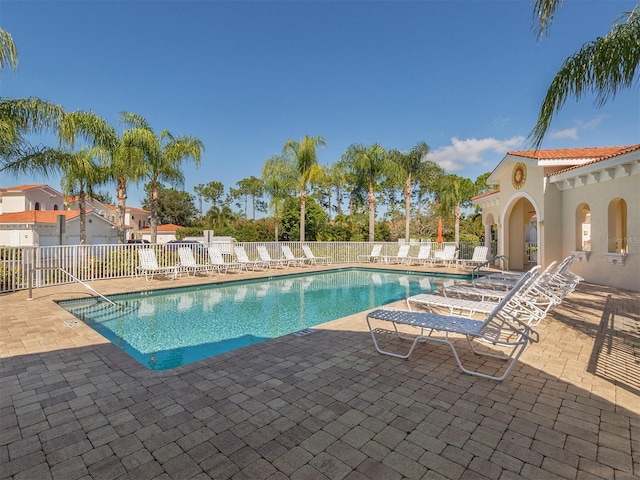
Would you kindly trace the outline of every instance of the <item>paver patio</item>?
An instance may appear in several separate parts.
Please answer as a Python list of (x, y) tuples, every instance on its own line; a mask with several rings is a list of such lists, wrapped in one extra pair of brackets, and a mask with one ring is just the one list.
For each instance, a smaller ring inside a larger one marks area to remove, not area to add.
[[(293, 334), (168, 371), (149, 371), (81, 322), (69, 327), (66, 321), (75, 319), (53, 301), (89, 295), (80, 284), (36, 290), (30, 302), (25, 291), (0, 296), (0, 479), (45, 479), (355, 479), (508, 478), (628, 479), (640, 477), (640, 294), (583, 283), (538, 327), (541, 341), (527, 349), (509, 377), (502, 384), (460, 373), (446, 345), (422, 344), (407, 361), (376, 354), (362, 313), (324, 324), (305, 336)], [(149, 282), (132, 279), (92, 283), (104, 294), (233, 279), (232, 275)], [(485, 362), (468, 354), (462, 361)]]

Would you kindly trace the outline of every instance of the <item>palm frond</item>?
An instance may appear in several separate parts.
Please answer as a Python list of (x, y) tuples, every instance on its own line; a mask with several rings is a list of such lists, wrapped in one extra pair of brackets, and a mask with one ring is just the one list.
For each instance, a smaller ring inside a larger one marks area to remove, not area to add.
[(10, 66), (12, 70), (16, 70), (19, 62), (18, 57), (17, 49), (10, 33), (0, 27), (0, 70), (4, 69), (6, 66)]
[(36, 97), (30, 97), (28, 98), (11, 99), (3, 98), (0, 102), (0, 120), (13, 123), (18, 132), (25, 133), (28, 131), (38, 132), (48, 128), (57, 128), (65, 113), (62, 107)]
[(572, 97), (577, 100), (589, 93), (595, 94), (597, 106), (602, 106), (621, 90), (631, 88), (637, 78), (637, 70), (640, 63), (640, 7), (636, 7), (633, 11), (625, 15), (620, 21), (626, 18), (626, 23), (616, 23), (608, 34), (584, 45), (578, 52), (567, 59), (550, 84), (540, 109), (537, 122), (529, 136), (529, 142), (535, 149), (539, 148), (555, 114), (561, 109), (568, 98)]
[(538, 39), (547, 34), (554, 19), (556, 12), (562, 4), (562, 0), (535, 0), (533, 12), (533, 17), (534, 29), (537, 33)]

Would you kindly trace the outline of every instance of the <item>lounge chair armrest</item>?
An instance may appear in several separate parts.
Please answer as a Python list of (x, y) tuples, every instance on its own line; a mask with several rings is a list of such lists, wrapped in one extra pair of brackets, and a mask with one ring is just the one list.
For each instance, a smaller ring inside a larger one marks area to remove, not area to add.
[(539, 336), (538, 332), (531, 327), (531, 326), (515, 317), (512, 317), (512, 320), (517, 324), (523, 328), (521, 329), (517, 328), (513, 325), (512, 328), (531, 343), (539, 343)]

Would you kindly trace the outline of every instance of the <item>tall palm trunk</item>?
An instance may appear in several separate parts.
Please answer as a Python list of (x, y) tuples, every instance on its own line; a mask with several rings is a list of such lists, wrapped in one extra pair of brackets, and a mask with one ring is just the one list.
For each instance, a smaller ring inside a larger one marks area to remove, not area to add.
[(126, 203), (127, 194), (126, 191), (126, 178), (120, 177), (117, 182), (116, 194), (117, 198), (117, 214), (116, 218), (117, 224), (118, 241), (122, 244), (126, 243), (126, 227), (125, 223)]
[(300, 192), (300, 242), (305, 242), (305, 224), (306, 202), (306, 192), (304, 188)]
[(370, 183), (369, 188), (368, 194), (369, 216), (369, 242), (375, 242), (375, 203), (376, 203), (374, 191), (374, 187), (372, 183)]
[(151, 243), (153, 244), (157, 243), (158, 214), (159, 190), (157, 181), (153, 181), (151, 185), (151, 198), (150, 213)]
[(454, 213), (454, 217), (455, 221), (454, 226), (454, 235), (455, 243), (459, 245), (459, 236), (460, 226), (461, 212), (460, 203), (455, 204)]
[(411, 196), (412, 189), (411, 186), (411, 175), (407, 179), (404, 190), (405, 202), (405, 239), (408, 244), (410, 237), (410, 218)]
[(84, 245), (86, 242), (86, 194), (82, 185), (81, 184), (78, 197), (78, 200), (80, 216), (80, 244)]
[(279, 242), (279, 212), (276, 204), (276, 206), (274, 210), (274, 230), (275, 242)]

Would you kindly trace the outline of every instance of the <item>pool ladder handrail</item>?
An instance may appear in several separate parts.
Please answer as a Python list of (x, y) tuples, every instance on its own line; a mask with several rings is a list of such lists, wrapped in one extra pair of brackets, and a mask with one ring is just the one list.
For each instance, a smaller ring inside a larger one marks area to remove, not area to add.
[[(502, 271), (508, 270), (509, 257), (505, 255), (497, 255), (486, 261), (477, 265), (472, 271), (472, 279), (479, 277), (482, 273), (481, 268), (493, 264), (499, 260), (503, 265)], [(506, 264), (506, 269), (505, 267)]]
[(35, 267), (30, 269), (29, 274), (29, 292), (27, 300), (32, 300), (32, 295), (33, 279), (34, 273), (38, 270), (58, 270), (66, 274), (70, 277), (76, 282), (82, 284), (86, 288), (90, 290), (107, 302), (114, 306), (118, 305), (116, 303), (106, 297), (95, 289), (84, 282), (63, 268), (58, 266), (48, 267)]

